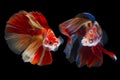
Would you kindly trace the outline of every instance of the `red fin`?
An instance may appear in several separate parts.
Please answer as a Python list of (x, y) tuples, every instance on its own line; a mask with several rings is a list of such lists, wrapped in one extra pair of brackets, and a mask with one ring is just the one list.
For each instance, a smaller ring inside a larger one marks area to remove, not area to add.
[(84, 36), (87, 31), (86, 32), (86, 27), (82, 27), (76, 32), (78, 36)]
[[(6, 32), (12, 33), (23, 34), (33, 35), (37, 35), (42, 34), (42, 30), (40, 29), (35, 29), (37, 28), (33, 27), (33, 24), (30, 24), (30, 19), (25, 15), (29, 14), (29, 13), (25, 11), (21, 11), (17, 13), (12, 16), (8, 21), (6, 27)], [(46, 24), (47, 25), (46, 21), (44, 25)], [(42, 17), (41, 15), (39, 18)], [(34, 23), (34, 20), (33, 21)]]
[(83, 46), (80, 51), (79, 55), (80, 57), (80, 67), (84, 66), (85, 64), (86, 66), (87, 60), (90, 59), (88, 58), (92, 56), (90, 55), (91, 53), (89, 47), (87, 47)]
[(98, 45), (92, 47), (91, 49), (93, 53), (97, 58), (99, 61), (99, 65), (103, 63), (103, 57), (102, 52), (103, 52), (111, 57), (112, 59), (117, 60), (117, 58), (115, 54), (114, 53), (107, 50), (103, 48), (102, 44), (98, 43), (100, 44), (96, 44)]
[(28, 19), (25, 15), (28, 13), (25, 11), (20, 11), (20, 12), (13, 15), (8, 21), (6, 27), (6, 31), (9, 32), (23, 34), (27, 34), (27, 31), (32, 28), (28, 22)]
[(42, 46), (43, 37), (41, 36), (37, 37), (35, 37), (31, 42), (27, 48), (26, 48), (22, 54), (22, 58), (24, 61), (25, 62), (32, 62), (32, 61), (34, 58), (36, 52), (40, 47), (41, 46)]
[(69, 36), (68, 38), (68, 43), (71, 43), (72, 41), (72, 40)]
[(99, 66), (101, 66), (103, 62), (103, 57), (101, 48), (100, 44), (96, 44), (98, 45), (92, 47), (91, 50), (94, 57), (93, 60), (94, 58), (93, 63), (92, 61), (90, 65), (92, 66), (92, 65), (96, 67)]
[[(80, 36), (86, 34), (84, 32), (90, 28), (89, 27), (89, 26), (86, 25), (93, 23), (90, 21), (91, 20), (80, 18), (73, 18), (71, 19), (70, 19), (64, 22), (59, 25), (60, 29), (60, 30), (63, 34), (67, 36), (71, 36), (72, 34), (76, 34), (80, 35)], [(83, 28), (85, 29), (80, 29)], [(81, 31), (84, 30), (85, 30), (85, 31)], [(84, 33), (85, 34), (83, 34), (83, 33)]]
[(31, 62), (34, 64), (38, 64), (40, 66), (48, 65), (52, 63), (52, 56), (49, 50), (46, 50), (46, 49), (42, 47), (43, 48), (39, 48), (39, 50), (37, 52), (36, 56), (35, 56), (33, 61)]
[(70, 22), (73, 20), (71, 19), (69, 20), (68, 20), (60, 24), (59, 26), (61, 33), (62, 33), (67, 36), (71, 36), (71, 34), (68, 28), (68, 25), (70, 25)]
[[(48, 51), (44, 49), (43, 50), (43, 46), (41, 46), (37, 51), (35, 54), (34, 58), (31, 63), (32, 64), (37, 64), (41, 66), (48, 65), (52, 63), (52, 56), (50, 52), (51, 51)], [(43, 51), (45, 50), (45, 52)]]
[[(91, 47), (82, 47), (80, 53), (79, 54), (81, 59), (80, 62), (80, 67), (86, 65), (89, 67), (95, 67), (100, 66), (103, 62), (103, 58), (102, 53), (98, 51), (95, 53), (92, 52)], [(95, 56), (95, 54), (96, 54), (96, 55)]]
[(87, 66), (90, 67), (97, 67), (102, 65), (103, 61), (103, 57), (102, 53), (97, 52), (102, 55), (101, 56), (99, 59), (98, 56), (97, 56), (92, 53), (90, 55), (92, 56), (88, 58), (87, 62)]
[(102, 47), (101, 49), (102, 45), (101, 44), (97, 44), (97, 45), (92, 47), (91, 49), (93, 54), (99, 59), (101, 59), (102, 56), (103, 58), (102, 51)]
[(95, 60), (95, 56), (93, 56), (90, 52), (90, 57), (88, 57), (87, 62), (87, 66), (89, 67), (93, 66), (93, 64)]
[(112, 59), (117, 60), (117, 58), (115, 54), (114, 53), (107, 50), (103, 48), (102, 47), (102, 51), (106, 54), (109, 55)]
[(91, 59), (88, 60), (87, 66), (90, 67), (96, 67), (101, 66), (101, 65), (103, 62), (102, 63), (103, 59), (102, 61), (95, 57), (96, 56), (91, 56)]
[(38, 50), (36, 52), (34, 58), (31, 63), (32, 64), (37, 64), (39, 61), (43, 51), (43, 46), (40, 46)]
[(46, 51), (42, 62), (41, 65), (44, 66), (42, 65), (47, 65), (52, 64), (52, 56), (50, 52), (51, 51)]
[(41, 25), (45, 28), (49, 28), (48, 24), (46, 19), (42, 13), (34, 12), (30, 12)]

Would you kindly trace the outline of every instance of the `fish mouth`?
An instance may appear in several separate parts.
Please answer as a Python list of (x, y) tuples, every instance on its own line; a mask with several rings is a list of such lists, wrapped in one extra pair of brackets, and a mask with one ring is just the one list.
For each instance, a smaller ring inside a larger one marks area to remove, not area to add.
[(62, 38), (63, 37), (58, 37), (57, 40), (58, 38), (58, 43), (55, 43), (51, 45), (45, 44), (43, 42), (43, 46), (49, 50), (51, 51), (55, 51), (59, 49), (57, 48), (64, 42)]
[(57, 51), (60, 45), (63, 44), (64, 41), (62, 37), (60, 36), (56, 39), (58, 39), (58, 43), (56, 45), (56, 42), (53, 46), (52, 45), (50, 50), (53, 51)]

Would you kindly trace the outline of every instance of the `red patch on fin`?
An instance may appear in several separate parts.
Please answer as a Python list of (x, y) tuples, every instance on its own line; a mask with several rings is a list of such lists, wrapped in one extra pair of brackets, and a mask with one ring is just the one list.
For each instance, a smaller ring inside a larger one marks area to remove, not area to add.
[(43, 51), (43, 46), (40, 46), (38, 50), (36, 51), (35, 56), (32, 62), (30, 63), (33, 64), (37, 64), (39, 61)]
[(51, 51), (45, 51), (45, 54), (41, 64), (42, 66), (52, 64), (52, 56), (50, 52)]
[(40, 24), (45, 28), (49, 28), (46, 18), (44, 17), (42, 13), (35, 12), (31, 12), (31, 13)]

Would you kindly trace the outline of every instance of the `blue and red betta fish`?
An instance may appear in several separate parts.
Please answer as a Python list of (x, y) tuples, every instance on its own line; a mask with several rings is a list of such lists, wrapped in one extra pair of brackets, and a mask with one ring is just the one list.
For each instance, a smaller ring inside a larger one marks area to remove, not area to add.
[(62, 38), (57, 38), (52, 30), (49, 26), (46, 19), (43, 15), (42, 13), (38, 12), (32, 12), (20, 11), (12, 16), (7, 22), (5, 30), (5, 38), (9, 47), (13, 52), (17, 54), (21, 54), (24, 62), (30, 62), (32, 64), (36, 64), (40, 66), (47, 65), (51, 64), (52, 62), (52, 56), (50, 51), (56, 51), (58, 47), (59, 47), (62, 42)]
[(62, 34), (66, 35), (68, 37), (68, 41), (64, 50), (65, 55), (66, 53), (66, 57), (72, 64), (72, 62), (76, 62), (76, 63), (78, 67), (83, 67), (81, 66), (87, 65), (89, 67), (97, 67), (102, 65), (103, 61), (103, 57), (102, 53), (104, 53), (110, 56), (112, 59), (117, 60), (117, 58), (115, 54), (103, 48), (104, 45), (107, 41), (107, 36), (104, 30), (103, 31), (93, 15), (89, 13), (82, 13), (75, 16), (75, 17), (64, 22), (59, 25), (60, 30)]

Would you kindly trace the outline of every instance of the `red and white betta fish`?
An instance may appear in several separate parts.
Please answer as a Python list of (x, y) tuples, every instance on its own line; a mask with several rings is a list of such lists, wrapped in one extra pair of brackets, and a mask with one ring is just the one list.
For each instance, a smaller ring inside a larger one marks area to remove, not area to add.
[(87, 65), (89, 67), (94, 67), (101, 66), (103, 62), (103, 57), (102, 52), (110, 56), (112, 59), (117, 60), (117, 58), (115, 54), (103, 48), (103, 46), (107, 41), (107, 36), (104, 30), (103, 31), (97, 21), (95, 21), (95, 17), (92, 14), (88, 13), (82, 13), (80, 14), (79, 14), (73, 18), (64, 22), (59, 25), (59, 26), (61, 33), (62, 33), (68, 37), (68, 41), (64, 50), (64, 52), (66, 55), (66, 57), (71, 63), (75, 61), (78, 66), (79, 67), (83, 67), (81, 66)]
[(42, 13), (36, 12), (32, 12), (20, 11), (12, 16), (7, 22), (5, 30), (5, 38), (9, 47), (13, 52), (17, 54), (21, 54), (24, 62), (30, 62), (32, 64), (36, 64), (40, 66), (47, 65), (51, 64), (52, 62), (52, 56), (50, 51), (55, 51), (59, 47), (62, 42), (62, 38), (57, 38), (52, 30), (49, 26), (46, 19), (43, 15)]

